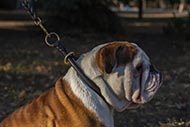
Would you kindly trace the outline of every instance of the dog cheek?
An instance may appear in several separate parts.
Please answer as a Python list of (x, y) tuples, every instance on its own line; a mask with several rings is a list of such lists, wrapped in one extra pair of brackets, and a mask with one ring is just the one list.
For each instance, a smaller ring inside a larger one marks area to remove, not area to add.
[(132, 65), (127, 65), (129, 66), (126, 66), (124, 74), (124, 84), (125, 98), (129, 101), (133, 100), (132, 99), (132, 93), (133, 83), (134, 77), (133, 76)]
[(106, 78), (106, 80), (110, 86), (111, 90), (113, 91), (116, 96), (117, 94), (117, 98), (118, 97), (121, 99), (125, 98), (124, 97), (124, 91), (122, 78), (118, 77), (117, 73), (113, 73), (115, 74), (109, 74), (109, 77)]

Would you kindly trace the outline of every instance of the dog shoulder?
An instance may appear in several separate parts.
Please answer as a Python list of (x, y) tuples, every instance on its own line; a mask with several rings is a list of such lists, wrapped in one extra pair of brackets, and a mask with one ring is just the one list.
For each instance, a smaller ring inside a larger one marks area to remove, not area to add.
[(86, 108), (82, 102), (72, 91), (69, 85), (65, 80), (59, 79), (56, 83), (55, 88), (52, 88), (48, 91), (44, 93), (40, 96), (38, 98), (34, 99), (27, 104), (18, 109), (10, 115), (1, 123), (0, 122), (0, 127), (32, 127), (36, 126), (37, 127), (41, 127), (42, 125), (45, 127), (55, 127), (53, 126), (62, 127), (72, 127), (70, 126), (76, 127), (80, 126), (91, 127), (91, 126), (98, 127), (103, 127), (103, 125), (96, 116), (93, 112)]

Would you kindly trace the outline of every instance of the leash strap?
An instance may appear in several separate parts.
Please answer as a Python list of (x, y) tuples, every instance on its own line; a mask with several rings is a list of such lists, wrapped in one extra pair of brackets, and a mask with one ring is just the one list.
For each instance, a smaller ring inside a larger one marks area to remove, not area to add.
[(40, 27), (42, 31), (46, 34), (46, 39), (48, 35), (49, 36), (54, 35), (56, 34), (57, 37), (59, 38), (59, 37), (56, 33), (49, 33), (42, 23), (42, 21), (37, 15), (35, 6), (33, 6), (27, 1), (29, 0), (23, 0), (22, 3), (22, 5), (28, 13), (34, 22), (35, 25)]
[(68, 63), (70, 63), (70, 64), (75, 70), (78, 74), (82, 80), (83, 82), (87, 83), (90, 88), (95, 91), (98, 95), (104, 99), (104, 98), (101, 93), (99, 87), (97, 87), (97, 85), (85, 75), (81, 68), (79, 67), (75, 60), (72, 52), (68, 53), (67, 54), (67, 50), (64, 48), (63, 43), (62, 43), (59, 41), (57, 41), (54, 45), (54, 46), (65, 58)]
[[(36, 9), (32, 6), (31, 5), (28, 1), (29, 0), (23, 0), (22, 4), (23, 6), (27, 11), (33, 20), (35, 25), (40, 27), (45, 34), (46, 34), (45, 38), (45, 42), (48, 46), (56, 48), (64, 57), (64, 63), (66, 64), (70, 64), (75, 70), (78, 74), (82, 80), (84, 82), (93, 90), (103, 99), (105, 100), (105, 99), (102, 95), (99, 88), (95, 83), (86, 76), (80, 67), (79, 67), (74, 58), (74, 52), (67, 52), (67, 51), (64, 47), (63, 42), (60, 41), (60, 38), (58, 34), (54, 32), (51, 32), (49, 33), (42, 23), (42, 20), (38, 17), (36, 13)], [(54, 38), (55, 41), (49, 41)]]

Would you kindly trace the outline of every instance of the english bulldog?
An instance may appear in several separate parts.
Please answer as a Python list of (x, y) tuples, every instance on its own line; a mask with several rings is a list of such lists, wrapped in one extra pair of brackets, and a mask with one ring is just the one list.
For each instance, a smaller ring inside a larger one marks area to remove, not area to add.
[(114, 127), (113, 110), (121, 112), (127, 109), (135, 108), (151, 100), (157, 91), (161, 84), (161, 74), (155, 70), (149, 58), (142, 49), (135, 44), (124, 41), (119, 42), (113, 42), (100, 45), (88, 52), (80, 56), (77, 62), (86, 75), (94, 82), (99, 89), (102, 96), (89, 87), (89, 84), (83, 82), (74, 69), (71, 67), (63, 78), (56, 81), (55, 87), (44, 93), (24, 106), (18, 109), (6, 118), (0, 123), (0, 127)]

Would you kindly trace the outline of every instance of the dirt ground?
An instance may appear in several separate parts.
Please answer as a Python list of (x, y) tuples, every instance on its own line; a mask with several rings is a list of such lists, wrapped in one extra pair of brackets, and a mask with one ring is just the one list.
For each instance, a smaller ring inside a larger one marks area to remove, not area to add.
[[(119, 34), (115, 34), (88, 32), (77, 30), (64, 31), (61, 35), (66, 47), (70, 50), (75, 51), (77, 55), (90, 50), (90, 49), (99, 44), (116, 40), (126, 40), (137, 43), (141, 47), (143, 48), (150, 57), (152, 61), (162, 73), (164, 77), (163, 84), (162, 86), (152, 101), (143, 105), (139, 108), (134, 110), (130, 110), (120, 113), (115, 113), (115, 123), (116, 127), (190, 127), (190, 49), (190, 41), (180, 35), (169, 35), (162, 32), (162, 27), (167, 24), (167, 20), (153, 19), (155, 20), (144, 20), (140, 21), (136, 20), (122, 19), (125, 32)], [(34, 27), (28, 16), (23, 13), (9, 12), (0, 11), (0, 16), (0, 121), (10, 113), (20, 106), (24, 104), (29, 100), (35, 97), (52, 87), (55, 80), (64, 75), (69, 66), (64, 65), (62, 56), (55, 50), (46, 46), (43, 39), (45, 35), (36, 27)]]

